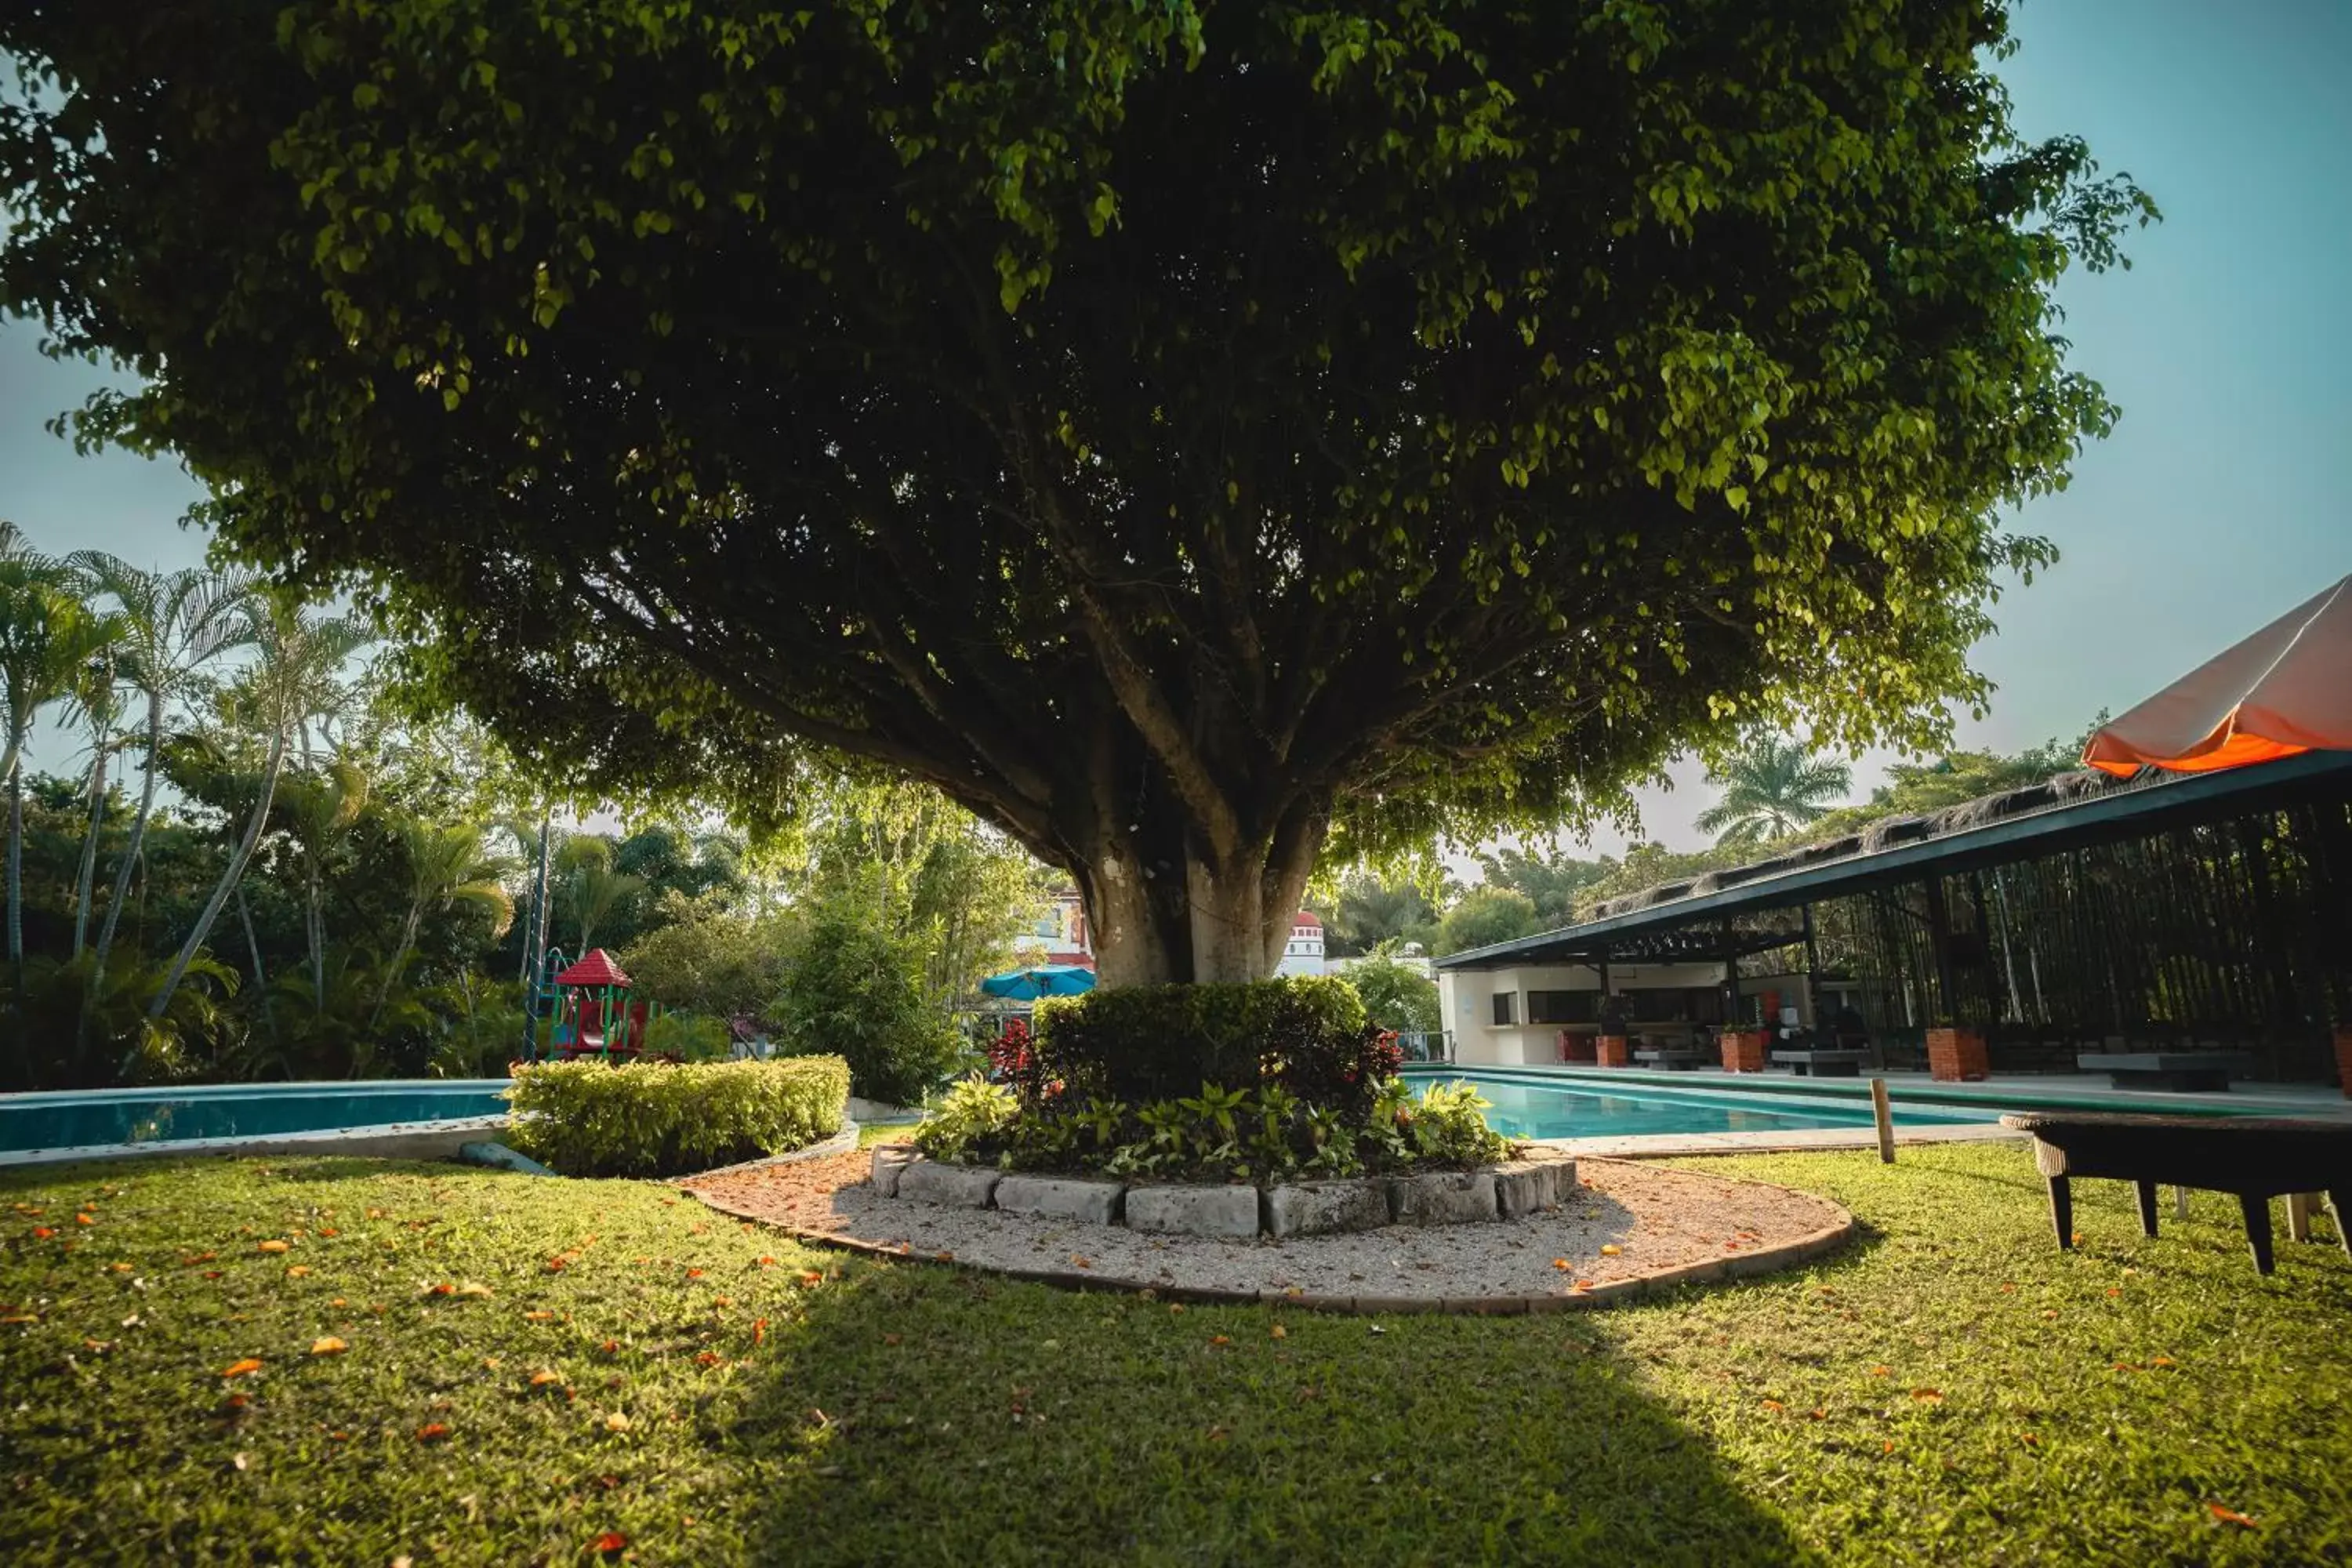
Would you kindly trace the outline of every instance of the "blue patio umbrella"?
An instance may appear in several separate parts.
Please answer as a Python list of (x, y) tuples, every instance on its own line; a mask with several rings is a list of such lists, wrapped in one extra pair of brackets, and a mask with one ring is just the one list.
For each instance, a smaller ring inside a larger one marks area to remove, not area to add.
[(1014, 1001), (1034, 1001), (1043, 997), (1077, 995), (1094, 989), (1097, 980), (1094, 971), (1076, 965), (1053, 965), (1019, 970), (989, 977), (982, 982), (979, 989), (987, 995)]

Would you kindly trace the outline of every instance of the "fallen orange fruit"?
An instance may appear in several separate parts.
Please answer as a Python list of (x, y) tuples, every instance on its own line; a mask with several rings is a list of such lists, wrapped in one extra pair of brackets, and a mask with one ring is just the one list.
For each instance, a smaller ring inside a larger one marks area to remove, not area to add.
[(342, 1353), (349, 1349), (347, 1342), (339, 1337), (322, 1336), (314, 1340), (309, 1353), (314, 1356), (324, 1356)]
[(234, 1378), (249, 1374), (261, 1370), (263, 1363), (258, 1358), (247, 1357), (237, 1360), (223, 1370), (220, 1375), (225, 1378)]
[(2221, 1504), (2209, 1502), (2208, 1509), (2216, 1520), (2226, 1522), (2234, 1523), (2246, 1528), (2257, 1528), (2257, 1521), (2248, 1514), (2229, 1509)]
[(415, 1436), (420, 1442), (430, 1442), (445, 1439), (449, 1434), (449, 1427), (445, 1424), (436, 1422), (426, 1424), (417, 1428)]
[(289, 1244), (283, 1239), (265, 1239), (257, 1244), (257, 1250), (264, 1253), (274, 1254), (282, 1254), (289, 1250)]

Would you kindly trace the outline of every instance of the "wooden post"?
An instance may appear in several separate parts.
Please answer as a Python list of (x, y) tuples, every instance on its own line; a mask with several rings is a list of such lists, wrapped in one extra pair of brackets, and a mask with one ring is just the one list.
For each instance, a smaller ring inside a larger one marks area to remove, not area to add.
[(2310, 1239), (2310, 1215), (2312, 1205), (2310, 1194), (2289, 1194), (2286, 1198), (2286, 1210), (2289, 1239), (2298, 1243), (2308, 1243)]
[(1801, 924), (1806, 967), (1805, 1012), (1804, 1023), (1806, 1027), (1818, 1040), (1822, 1025), (1820, 1016), (1819, 962), (1818, 948), (1812, 905), (1809, 902), (1801, 906)]
[(1870, 1081), (1871, 1097), (1880, 1157), (1883, 1163), (1893, 1164), (1895, 1161), (1895, 1144), (1889, 1094), (1884, 1077), (1874, 1076)]
[(2177, 1219), (2187, 1221), (2189, 1217), (2189, 1188), (2183, 1186), (2177, 1186), (2175, 1190), (2175, 1211)]

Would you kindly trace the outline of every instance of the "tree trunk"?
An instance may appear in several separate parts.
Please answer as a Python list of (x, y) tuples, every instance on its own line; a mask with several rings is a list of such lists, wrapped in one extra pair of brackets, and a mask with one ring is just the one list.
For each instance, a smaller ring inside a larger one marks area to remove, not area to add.
[(322, 897), (316, 854), (306, 856), (308, 878), (305, 930), (314, 994), (314, 1011), (324, 1012), (323, 951), (324, 946)]
[(89, 809), (77, 881), (76, 914), (71, 952), (77, 959), (85, 950), (89, 921), (92, 905), (99, 840), (102, 826), (106, 783), (106, 750), (101, 737), (92, 766)]
[(1181, 983), (1244, 982), (1267, 977), (1278, 966), (1322, 837), (1319, 819), (1313, 825), (1245, 849), (1221, 865), (1188, 847), (1160, 858), (1116, 844), (1105, 846), (1075, 871), (1087, 908), (1100, 981), (1107, 986)]
[(96, 944), (88, 995), (93, 998), (99, 994), (121, 912), (128, 902), (134, 870), (140, 863), (144, 836), (152, 813), (161, 767), (160, 754), (165, 703), (160, 689), (150, 690), (145, 773), (142, 795), (116, 875), (110, 901)]
[(368, 1022), (368, 1029), (373, 1030), (388, 1003), (390, 993), (397, 980), (401, 967), (414, 948), (425, 900), (417, 899), (413, 900), (404, 921), (400, 941), (391, 963), (387, 966), (383, 984)]
[(13, 760), (7, 774), (9, 789), (9, 820), (6, 856), (6, 913), (8, 953), (14, 973), (15, 992), (20, 1005), (24, 995), (23, 949), (21, 917), (21, 850), (22, 845), (21, 765)]
[(161, 1017), (236, 885), (260, 836), (271, 805), (286, 752), (286, 738), (282, 731), (273, 737), (259, 798), (248, 825), (213, 892), (175, 957), (168, 973), (147, 1014), (151, 1019)]

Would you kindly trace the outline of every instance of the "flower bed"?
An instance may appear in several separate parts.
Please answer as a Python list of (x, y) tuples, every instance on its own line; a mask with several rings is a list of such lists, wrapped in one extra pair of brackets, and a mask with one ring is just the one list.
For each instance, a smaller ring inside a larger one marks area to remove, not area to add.
[(1130, 987), (1042, 1004), (1034, 1035), (1011, 1034), (991, 1055), (1001, 1082), (976, 1078), (957, 1086), (916, 1137), (931, 1159), (1022, 1172), (1069, 1173), (1142, 1184), (1190, 1182), (1276, 1184), (1491, 1166), (1511, 1152), (1479, 1115), (1487, 1104), (1466, 1086), (1434, 1085), (1417, 1097), (1396, 1075), (1401, 1060), (1393, 1035), (1370, 1026), (1351, 989), (1337, 979), (1301, 977), (1244, 984)]

